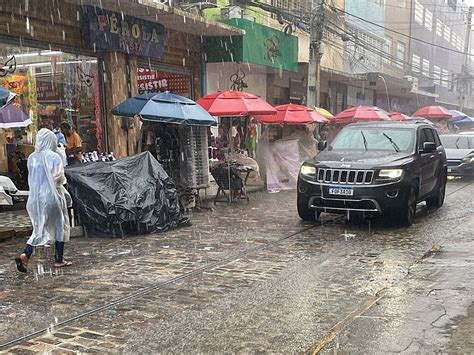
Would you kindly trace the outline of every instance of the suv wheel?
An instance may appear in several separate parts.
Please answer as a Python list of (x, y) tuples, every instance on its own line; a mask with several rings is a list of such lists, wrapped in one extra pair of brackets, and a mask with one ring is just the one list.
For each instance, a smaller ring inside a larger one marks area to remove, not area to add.
[(305, 221), (309, 221), (310, 222), (319, 220), (319, 217), (321, 213), (321, 211), (308, 208), (308, 201), (303, 199), (300, 199), (298, 196), (297, 203), (297, 207), (298, 213), (301, 219)]
[(434, 195), (426, 200), (426, 204), (428, 208), (432, 209), (437, 208), (441, 208), (444, 203), (446, 191), (446, 181), (444, 178), (440, 183), (440, 184), (437, 189), (435, 195)]
[(406, 226), (410, 226), (414, 223), (416, 211), (417, 201), (417, 194), (415, 188), (411, 187), (405, 199), (405, 203), (399, 213), (399, 220), (401, 225)]

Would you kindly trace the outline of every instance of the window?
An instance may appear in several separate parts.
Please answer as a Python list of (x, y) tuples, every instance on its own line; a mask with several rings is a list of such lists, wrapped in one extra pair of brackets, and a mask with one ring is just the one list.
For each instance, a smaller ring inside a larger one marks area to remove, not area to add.
[(397, 64), (396, 62), (397, 67), (402, 68), (404, 67), (405, 61), (405, 57), (406, 47), (404, 43), (400, 42), (398, 42), (397, 45)]
[(455, 32), (452, 32), (451, 35), (451, 40), (450, 42), (453, 47), (456, 47), (457, 45), (457, 39), (458, 37)]
[(420, 149), (418, 150), (422, 150), (425, 142), (430, 142), (435, 143), (435, 140), (431, 129), (427, 128), (423, 128), (425, 129), (420, 130), (420, 135), (418, 148)]
[(422, 74), (425, 76), (429, 76), (430, 74), (430, 63), (428, 59), (423, 59), (422, 63)]
[(414, 13), (415, 22), (420, 23), (418, 24), (423, 24), (423, 15), (424, 9), (422, 5), (416, 0), (415, 1), (415, 15)]
[(433, 71), (434, 83), (438, 85), (441, 85), (441, 69), (440, 67), (435, 65)]
[(451, 31), (449, 27), (445, 25), (444, 28), (444, 39), (449, 42), (450, 41)]
[(398, 0), (398, 6), (404, 8), (406, 7), (406, 0)]
[(384, 63), (389, 64), (391, 63), (391, 57), (390, 59), (392, 48), (392, 40), (390, 37), (386, 37), (385, 39), (385, 43), (383, 45), (384, 53), (387, 55), (382, 58)]
[(421, 60), (420, 56), (413, 54), (412, 57), (412, 71), (415, 73), (420, 73), (421, 65)]
[(436, 24), (436, 34), (441, 37), (443, 37), (443, 24), (441, 20), (437, 19)]
[(441, 85), (445, 87), (448, 87), (449, 75), (449, 74), (448, 70), (442, 69), (441, 76)]
[(425, 27), (430, 31), (431, 31), (433, 26), (432, 19), (432, 12), (428, 11), (430, 10), (425, 9), (425, 13), (424, 22)]

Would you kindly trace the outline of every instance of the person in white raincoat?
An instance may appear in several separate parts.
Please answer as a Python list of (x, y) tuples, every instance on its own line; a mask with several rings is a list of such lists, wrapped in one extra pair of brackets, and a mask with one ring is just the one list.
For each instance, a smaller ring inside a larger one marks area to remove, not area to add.
[(64, 243), (69, 241), (69, 221), (67, 207), (72, 200), (64, 187), (66, 182), (63, 159), (57, 152), (58, 140), (55, 134), (47, 129), (41, 129), (36, 136), (35, 152), (28, 157), (29, 184), (30, 192), (27, 204), (27, 210), (32, 222), (33, 231), (22, 254), (15, 260), (18, 271), (27, 273), (27, 264), (35, 247), (55, 243), (55, 267), (69, 266), (73, 263), (63, 260)]

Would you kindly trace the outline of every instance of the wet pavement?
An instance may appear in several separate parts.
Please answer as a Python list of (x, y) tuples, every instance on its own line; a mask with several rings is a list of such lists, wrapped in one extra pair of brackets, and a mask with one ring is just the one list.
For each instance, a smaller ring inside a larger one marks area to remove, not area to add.
[(256, 352), (337, 351), (364, 352), (425, 352), (438, 351), (473, 352), (473, 328), (474, 243), (471, 238), (474, 222), (474, 183), (460, 181), (449, 183), (446, 205), (438, 211), (429, 211), (421, 204), (415, 225), (407, 229), (388, 227), (380, 223), (345, 223), (343, 218), (325, 215), (322, 225), (301, 222), (295, 212), (295, 192), (251, 194), (251, 203), (221, 204), (212, 212), (194, 213), (191, 226), (162, 234), (121, 239), (75, 238), (67, 245), (66, 254), (75, 261), (73, 267), (58, 271), (51, 270), (52, 250), (39, 248), (30, 265), (29, 276), (18, 275), (11, 260), (22, 247), (22, 240), (16, 239), (1, 243), (0, 272), (0, 349), (13, 353), (48, 351), (55, 353), (82, 352)]

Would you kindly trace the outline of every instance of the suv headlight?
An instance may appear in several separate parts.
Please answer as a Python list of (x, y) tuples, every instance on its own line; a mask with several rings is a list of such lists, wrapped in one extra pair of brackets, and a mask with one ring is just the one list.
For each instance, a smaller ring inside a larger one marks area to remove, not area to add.
[(384, 180), (384, 181), (388, 180), (392, 181), (395, 180), (399, 180), (403, 176), (404, 170), (402, 169), (381, 169), (378, 174), (378, 180)]
[(462, 163), (474, 163), (474, 156), (468, 156), (462, 159)]
[(303, 164), (300, 170), (300, 174), (302, 175), (309, 176), (315, 176), (316, 174), (316, 167), (311, 165)]

